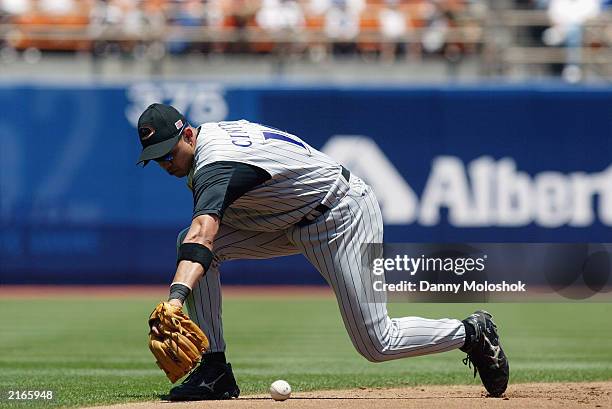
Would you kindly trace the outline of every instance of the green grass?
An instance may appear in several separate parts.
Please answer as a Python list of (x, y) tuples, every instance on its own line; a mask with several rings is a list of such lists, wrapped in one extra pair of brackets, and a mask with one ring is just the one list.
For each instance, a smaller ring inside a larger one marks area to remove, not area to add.
[[(157, 300), (143, 298), (135, 300), (116, 299), (112, 300), (92, 299), (0, 300), (0, 312), (4, 318), (0, 336), (0, 407), (73, 406), (156, 399), (170, 388), (170, 384), (156, 366), (148, 349), (146, 318)], [(427, 384), (478, 384), (479, 380), (472, 379), (470, 370), (461, 364), (463, 355), (460, 351), (377, 364), (369, 363), (355, 352), (345, 332), (334, 299), (299, 299), (275, 300), (227, 298), (224, 304), (225, 333), (228, 344), (228, 356), (233, 365), (243, 394), (264, 392), (272, 381), (279, 378), (288, 380), (296, 390)], [(510, 358), (513, 382), (611, 380), (612, 376), (612, 304), (583, 303), (579, 304), (490, 304), (485, 307), (493, 313), (500, 328), (503, 344)], [(467, 304), (393, 304), (389, 306), (391, 316), (408, 315), (463, 318), (477, 307)], [(7, 390), (53, 390), (55, 398), (52, 402), (16, 402), (7, 400)]]

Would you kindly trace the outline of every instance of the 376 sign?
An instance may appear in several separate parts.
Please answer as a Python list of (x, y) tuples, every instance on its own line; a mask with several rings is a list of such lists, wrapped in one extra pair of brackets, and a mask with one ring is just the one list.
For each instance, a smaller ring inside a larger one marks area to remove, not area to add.
[(152, 103), (157, 102), (166, 103), (172, 105), (185, 114), (192, 124), (197, 125), (206, 122), (217, 122), (226, 119), (228, 112), (228, 106), (225, 100), (224, 89), (220, 85), (183, 82), (156, 83), (150, 82), (143, 82), (132, 85), (127, 89), (126, 94), (129, 103), (125, 110), (126, 118), (135, 127), (141, 113)]

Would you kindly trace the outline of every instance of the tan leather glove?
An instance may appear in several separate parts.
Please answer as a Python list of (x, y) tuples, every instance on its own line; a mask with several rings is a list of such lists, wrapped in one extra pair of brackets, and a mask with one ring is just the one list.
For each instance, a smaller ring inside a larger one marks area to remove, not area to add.
[(149, 316), (149, 348), (155, 357), (157, 365), (163, 370), (173, 384), (192, 370), (200, 360), (203, 352), (209, 347), (208, 339), (201, 329), (183, 313), (182, 308), (166, 302), (160, 302)]

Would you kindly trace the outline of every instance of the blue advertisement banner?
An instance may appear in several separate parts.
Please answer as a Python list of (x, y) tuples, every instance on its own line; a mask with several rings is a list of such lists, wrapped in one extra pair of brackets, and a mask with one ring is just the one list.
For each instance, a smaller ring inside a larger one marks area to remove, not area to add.
[[(192, 198), (183, 181), (169, 177), (155, 165), (142, 169), (134, 165), (140, 149), (134, 126), (141, 111), (152, 101), (171, 103), (184, 112), (193, 124), (245, 118), (291, 132), (334, 157), (372, 186), (382, 207), (387, 242), (612, 242), (612, 88), (598, 88), (537, 86), (495, 87), (490, 86), (393, 88), (377, 87), (234, 86), (183, 81), (165, 81), (115, 85), (55, 86), (40, 84), (1, 84), (0, 159), (0, 283), (164, 283), (173, 275), (176, 234), (190, 223)], [(234, 261), (222, 266), (223, 280), (230, 283), (322, 283), (322, 279), (301, 256), (266, 261)]]

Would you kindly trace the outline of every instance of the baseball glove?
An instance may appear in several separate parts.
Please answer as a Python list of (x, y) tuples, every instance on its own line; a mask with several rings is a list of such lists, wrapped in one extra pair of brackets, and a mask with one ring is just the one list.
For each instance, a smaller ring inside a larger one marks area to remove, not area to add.
[(172, 383), (183, 377), (200, 361), (202, 353), (209, 347), (208, 339), (201, 329), (183, 313), (182, 309), (167, 302), (160, 302), (149, 316), (149, 348), (155, 357), (157, 365), (163, 370)]

